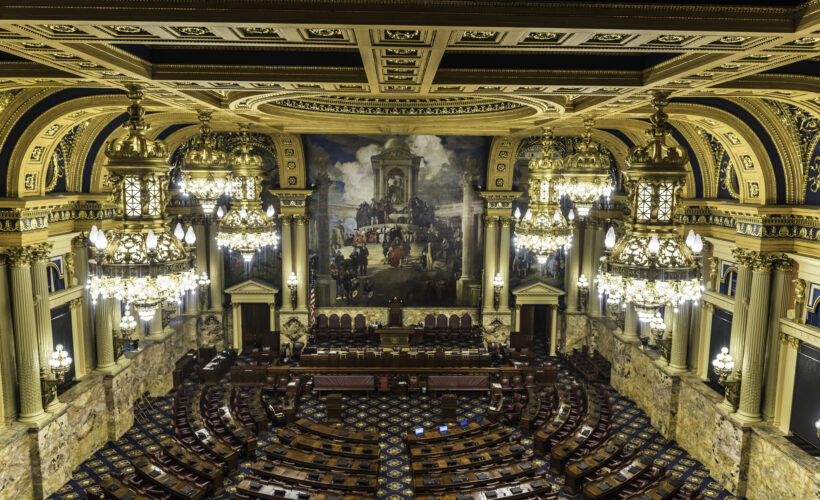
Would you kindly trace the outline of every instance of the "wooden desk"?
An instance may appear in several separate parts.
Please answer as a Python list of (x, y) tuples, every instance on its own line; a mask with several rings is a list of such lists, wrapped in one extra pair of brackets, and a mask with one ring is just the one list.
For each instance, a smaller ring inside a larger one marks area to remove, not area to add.
[(450, 493), (439, 495), (425, 495), (415, 496), (416, 500), (491, 500), (498, 499), (511, 500), (529, 498), (537, 498), (543, 500), (557, 498), (558, 491), (553, 489), (550, 483), (545, 480), (538, 480), (530, 482), (526, 482), (511, 486), (502, 487), (491, 490), (476, 490), (460, 491), (457, 493)]
[(534, 450), (542, 454), (546, 455), (549, 439), (559, 431), (566, 423), (570, 415), (571, 405), (569, 402), (562, 402), (552, 421), (537, 429), (534, 435)]
[(301, 489), (291, 489), (276, 485), (262, 483), (249, 479), (245, 479), (237, 486), (237, 490), (252, 498), (267, 500), (361, 500), (361, 495), (346, 495), (342, 496), (331, 494), (320, 494), (311, 492)]
[(653, 462), (652, 458), (642, 455), (619, 469), (600, 479), (594, 481), (586, 485), (583, 489), (583, 500), (596, 500), (604, 498), (610, 498), (626, 486), (630, 484), (635, 477), (642, 474), (649, 469)]
[(324, 454), (341, 456), (350, 458), (367, 459), (378, 459), (380, 454), (380, 449), (378, 445), (345, 444), (311, 437), (306, 435), (297, 435), (283, 429), (277, 436), (280, 442), (289, 446), (309, 451), (319, 452)]
[(502, 428), (485, 435), (473, 436), (458, 440), (439, 443), (410, 445), (409, 450), (409, 455), (411, 460), (416, 460), (422, 457), (433, 457), (437, 456), (472, 452), (484, 448), (491, 447), (495, 445), (509, 440), (513, 432), (506, 428)]
[(337, 490), (362, 491), (375, 492), (378, 484), (377, 477), (370, 475), (355, 475), (355, 474), (301, 469), (286, 465), (278, 465), (265, 461), (255, 463), (251, 466), (252, 472), (260, 477), (297, 485), (303, 485), (320, 490), (331, 488)]
[(427, 429), (421, 434), (416, 436), (415, 432), (408, 432), (405, 436), (405, 441), (408, 446), (416, 444), (440, 442), (460, 439), (468, 436), (485, 433), (498, 427), (498, 424), (486, 420), (482, 421), (469, 421), (466, 426), (448, 426), (448, 431), (442, 434), (438, 428)]
[(225, 461), (230, 470), (236, 470), (238, 462), (238, 453), (226, 443), (208, 429), (201, 414), (200, 405), (200, 399), (202, 392), (201, 388), (192, 394), (187, 403), (187, 412), (189, 423), (195, 439), (204, 447), (220, 459)]
[(602, 467), (611, 462), (613, 458), (619, 455), (627, 442), (620, 436), (614, 436), (600, 446), (592, 450), (581, 460), (569, 462), (566, 467), (564, 489), (567, 493), (575, 495), (580, 489), (582, 479), (591, 475)]
[(588, 412), (578, 429), (556, 445), (551, 451), (550, 456), (550, 470), (557, 474), (563, 473), (566, 463), (573, 454), (583, 446), (592, 435), (597, 428), (601, 419), (600, 406), (596, 395), (591, 395), (588, 399)]
[(192, 453), (178, 443), (175, 439), (168, 438), (160, 442), (164, 453), (173, 462), (187, 471), (209, 481), (212, 486), (212, 492), (214, 496), (222, 495), (223, 491), (223, 472), (217, 465), (198, 456)]
[(336, 427), (317, 422), (307, 418), (301, 418), (295, 422), (295, 425), (309, 433), (323, 437), (355, 443), (374, 445), (378, 445), (378, 434), (364, 431), (359, 431)]
[(268, 421), (263, 407), (261, 395), (261, 388), (257, 387), (249, 390), (248, 395), (248, 407), (251, 418), (256, 425), (257, 433), (260, 434), (266, 430), (267, 430)]
[(525, 452), (525, 448), (519, 444), (508, 444), (494, 449), (471, 453), (461, 454), (423, 461), (414, 461), (411, 468), (414, 475), (419, 474), (425, 474), (429, 472), (444, 472), (457, 469), (461, 469), (482, 468), (501, 461), (521, 456)]
[(153, 497), (147, 496), (127, 485), (118, 479), (113, 477), (110, 477), (101, 481), (100, 486), (103, 491), (104, 499), (112, 498), (120, 500), (152, 500)]
[(167, 471), (151, 460), (147, 455), (139, 454), (132, 459), (132, 464), (137, 474), (177, 498), (182, 498), (194, 500), (199, 500), (205, 498), (206, 490)]
[(415, 334), (416, 328), (414, 327), (389, 327), (385, 328), (376, 328), (375, 332), (379, 337), (381, 347), (382, 346), (396, 346), (409, 347), (411, 338)]
[(216, 409), (222, 422), (230, 434), (242, 445), (245, 455), (254, 456), (257, 445), (257, 440), (253, 432), (249, 429), (233, 414), (233, 410), (230, 404), (230, 396), (228, 390), (221, 393), (217, 396), (219, 400)]
[[(499, 481), (508, 482), (521, 477), (535, 474), (537, 469), (534, 463), (529, 462), (517, 463), (508, 466), (474, 472), (452, 473), (437, 475), (422, 475), (413, 479), (413, 488), (416, 493), (432, 490), (452, 490), (470, 487), (481, 487), (481, 485)], [(516, 485), (521, 481), (515, 481)]]
[(281, 445), (273, 444), (263, 449), (268, 458), (273, 461), (287, 463), (314, 469), (339, 471), (344, 472), (353, 472), (360, 474), (377, 475), (379, 470), (379, 462), (377, 459), (371, 460), (353, 460), (342, 457), (330, 456), (319, 453), (312, 453)]
[(629, 498), (637, 500), (666, 500), (674, 497), (683, 486), (683, 480), (673, 477), (668, 473), (661, 480), (648, 486)]

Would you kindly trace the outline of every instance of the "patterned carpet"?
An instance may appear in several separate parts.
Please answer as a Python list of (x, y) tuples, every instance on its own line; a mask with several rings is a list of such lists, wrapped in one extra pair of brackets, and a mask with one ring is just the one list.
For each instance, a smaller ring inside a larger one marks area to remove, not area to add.
[[(420, 426), (431, 427), (440, 425), (440, 398), (429, 395), (405, 397), (373, 393), (369, 398), (365, 394), (345, 395), (345, 425), (362, 430), (379, 430), (382, 462), (377, 498), (381, 500), (401, 500), (413, 498), (408, 460), (402, 438), (405, 432)], [(97, 484), (110, 472), (131, 473), (129, 458), (142, 449), (153, 449), (171, 430), (170, 413), (171, 395), (155, 399), (153, 403), (156, 409), (146, 423), (137, 423), (120, 439), (107, 445), (75, 470), (70, 481), (61, 488), (51, 499), (73, 499), (84, 498), (84, 488)], [(653, 430), (646, 415), (630, 401), (616, 394), (612, 400), (616, 417), (613, 423), (613, 431), (622, 433), (656, 459), (667, 463), (667, 468), (685, 479), (688, 484), (701, 487), (706, 499), (733, 498), (715, 482), (701, 464)], [(487, 396), (459, 396), (459, 419), (470, 419), (485, 413), (488, 401)], [(315, 395), (303, 401), (300, 414), (321, 421), (325, 418), (324, 398)], [(240, 462), (239, 472), (225, 481), (225, 494), (217, 498), (233, 498), (237, 484), (244, 478), (252, 461)], [(560, 488), (564, 477), (547, 472), (548, 460), (538, 456), (536, 462), (553, 484)], [(265, 456), (261, 449), (270, 443), (273, 436), (269, 433), (260, 436), (257, 457)], [(574, 379), (567, 370), (561, 369), (560, 376), (561, 382), (570, 382)], [(560, 499), (580, 499), (581, 495), (571, 496), (560, 493)], [(532, 439), (524, 437), (521, 443), (531, 449)], [(187, 382), (186, 386), (193, 387), (193, 382)]]

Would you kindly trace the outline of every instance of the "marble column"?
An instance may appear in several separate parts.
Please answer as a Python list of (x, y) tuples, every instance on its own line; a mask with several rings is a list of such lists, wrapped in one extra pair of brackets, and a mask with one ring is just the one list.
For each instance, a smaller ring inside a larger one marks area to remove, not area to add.
[[(740, 380), (742, 376), (742, 360), (744, 353), (744, 343), (746, 332), (747, 313), (749, 308), (749, 304), (752, 276), (751, 266), (756, 252), (739, 248), (735, 248), (732, 252), (737, 264), (738, 273), (735, 291), (733, 314), (729, 350), (735, 364), (734, 372), (727, 378), (731, 383)], [(736, 410), (735, 404), (729, 399), (730, 391), (726, 391), (726, 395), (722, 404), (725, 409), (732, 411)]]
[(688, 368), (689, 325), (690, 315), (690, 305), (687, 303), (679, 306), (677, 313), (674, 314), (674, 321), (672, 329), (672, 341), (669, 367), (673, 372), (678, 373), (686, 372)]
[(8, 251), (10, 268), (13, 311), (14, 337), (16, 356), (20, 406), (19, 420), (28, 423), (35, 423), (42, 420), (46, 414), (43, 409), (40, 376), (39, 352), (32, 285), (31, 265), (33, 250), (29, 248), (13, 248)]
[(148, 323), (148, 330), (147, 339), (162, 339), (164, 336), (163, 332), (162, 317), (162, 306), (161, 304), (155, 308), (153, 317), (151, 319)]
[(778, 388), (777, 381), (777, 372), (780, 344), (778, 340), (780, 329), (780, 320), (784, 317), (789, 305), (790, 282), (792, 277), (793, 263), (787, 256), (781, 255), (775, 262), (775, 268), (772, 278), (768, 327), (764, 377), (765, 383), (763, 398), (763, 417), (768, 421), (773, 421), (775, 417), (775, 405)]
[(709, 358), (710, 340), (714, 310), (714, 304), (704, 301), (702, 304), (702, 312), (701, 316), (700, 329), (698, 333), (699, 338), (698, 345), (698, 358), (696, 371), (701, 380), (706, 381), (708, 380), (709, 371), (712, 369), (711, 361)]
[(47, 270), (47, 264), (53, 245), (49, 243), (43, 243), (32, 247), (32, 291), (34, 295), (35, 319), (37, 331), (39, 362), (41, 373), (49, 378), (54, 378), (47, 367), (53, 351), (53, 335), (52, 331)]
[(687, 364), (688, 370), (697, 373), (699, 365), (699, 356), (701, 339), (700, 334), (702, 310), (702, 302), (701, 300), (689, 304), (688, 354), (688, 360)]
[[(75, 256), (75, 272), (78, 279), (78, 284), (83, 287), (82, 294), (82, 322), (84, 326), (82, 333), (83, 343), (81, 347), (84, 351), (85, 372), (88, 373), (94, 370), (96, 363), (96, 359), (95, 340), (93, 335), (92, 322), (92, 315), (89, 294), (86, 286), (89, 280), (89, 241), (86, 236), (81, 235), (73, 240), (73, 249)], [(75, 346), (76, 352), (79, 346)]]
[(101, 370), (105, 370), (109, 369), (115, 365), (114, 353), (113, 334), (111, 319), (111, 308), (110, 304), (113, 299), (98, 299), (95, 308), (96, 343), (97, 351), (97, 369)]
[(216, 311), (221, 311), (224, 303), (223, 292), (224, 288), (223, 283), (223, 263), (222, 252), (216, 242), (216, 236), (218, 231), (217, 222), (211, 222), (209, 228), (209, 235), (207, 238), (207, 242), (209, 250), (208, 254), (208, 262), (210, 285), (210, 302), (211, 310)]
[(297, 289), (297, 310), (302, 311), (307, 311), (307, 300), (309, 280), (308, 260), (307, 251), (307, 224), (308, 220), (306, 216), (294, 216), (294, 239), (295, 247), (293, 261), (298, 282)]
[(626, 342), (640, 343), (639, 328), (639, 323), (636, 312), (632, 303), (627, 303), (625, 311), (625, 315), (623, 333), (623, 340)]
[(591, 246), (591, 254), (590, 273), (587, 277), (589, 281), (589, 306), (588, 310), (591, 316), (603, 316), (602, 298), (599, 297), (598, 286), (595, 281), (598, 271), (599, 264), (604, 251), (603, 242), (605, 235), (604, 231), (605, 227), (603, 224), (596, 224), (593, 233), (593, 237), (590, 242)]
[(593, 268), (593, 255), (595, 224), (588, 218), (584, 223), (583, 238), (582, 244), (580, 245), (583, 249), (581, 260), (582, 268), (581, 273), (587, 276), (588, 280), (594, 281), (595, 271)]
[(504, 285), (500, 293), (500, 302), (499, 311), (508, 312), (509, 308), (509, 290), (510, 274), (509, 276), (510, 262), (511, 230), (511, 218), (502, 218), (500, 221), (500, 230), (499, 255), (496, 273), (500, 273), (504, 281)]
[[(0, 403), (5, 408), (4, 417), (7, 421), (17, 418), (17, 401), (18, 397), (17, 386), (17, 374), (14, 350), (14, 327), (12, 321), (12, 307), (10, 290), (8, 286), (0, 286), (0, 384), (2, 388), (2, 399)], [(9, 273), (8, 260), (4, 254), (0, 254), (0, 283), (9, 284)]]
[(485, 230), (483, 295), (482, 304), (483, 310), (488, 311), (494, 310), (494, 294), (493, 281), (496, 271), (497, 232), (498, 217), (485, 216)]
[(556, 352), (558, 336), (558, 304), (550, 305), (550, 341), (549, 356), (556, 356)]
[(735, 367), (738, 377), (742, 367), (741, 364), (744, 350), (743, 347), (746, 328), (747, 313), (749, 305), (752, 277), (752, 261), (757, 253), (752, 251), (736, 248), (733, 253), (738, 269), (738, 273), (736, 285), (736, 292), (734, 298), (734, 306), (729, 351), (735, 362)]
[(461, 254), (462, 258), (461, 269), (461, 280), (467, 284), (472, 278), (472, 262), (474, 245), (473, 236), (474, 230), (473, 225), (474, 221), (473, 216), (473, 177), (470, 172), (465, 172), (460, 184), (462, 191), (462, 212), (461, 217), (462, 247)]
[[(281, 285), (282, 309), (287, 310), (293, 310), (290, 295), (290, 291), (287, 282), (291, 272), (294, 270), (292, 262), (293, 252), (291, 228), (291, 216), (280, 215), (281, 227), (281, 244), (282, 266), (281, 277), (282, 281)], [(335, 289), (330, 292), (335, 299)]]
[[(198, 219), (193, 225), (196, 239), (195, 256), (195, 264), (198, 275), (206, 274), (210, 277), (210, 273), (207, 256), (207, 248), (209, 244), (207, 240), (204, 222)], [(186, 313), (195, 314), (207, 306), (209, 292), (198, 287), (196, 291), (187, 293)]]
[[(580, 224), (576, 224), (573, 230), (573, 235), (572, 246), (567, 253), (566, 268), (565, 267), (566, 313), (576, 313), (581, 311), (579, 305), (577, 281), (580, 275), (579, 268), (580, 256), (582, 245)], [(586, 276), (587, 280), (592, 280), (592, 277)]]
[(750, 422), (761, 420), (761, 405), (765, 355), (767, 340), (770, 287), (773, 258), (767, 254), (758, 254), (753, 265), (753, 270), (748, 318), (746, 325), (746, 338), (744, 344), (744, 349), (740, 401), (737, 415), (740, 420)]

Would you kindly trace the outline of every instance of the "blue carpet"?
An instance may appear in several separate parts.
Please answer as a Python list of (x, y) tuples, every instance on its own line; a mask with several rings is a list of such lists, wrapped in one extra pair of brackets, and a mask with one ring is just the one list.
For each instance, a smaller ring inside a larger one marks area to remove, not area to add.
[[(407, 432), (417, 427), (431, 427), (440, 425), (440, 402), (438, 397), (427, 395), (409, 397), (375, 394), (370, 396), (354, 394), (344, 396), (345, 410), (344, 425), (362, 430), (379, 430), (382, 463), (377, 498), (381, 500), (403, 500), (412, 498), (410, 469), (402, 437)], [(156, 410), (145, 423), (137, 423), (116, 442), (110, 442), (74, 471), (71, 479), (51, 499), (73, 499), (84, 498), (84, 488), (97, 484), (113, 470), (126, 474), (133, 472), (129, 459), (142, 449), (156, 449), (161, 439), (171, 433), (171, 395), (153, 400)], [(664, 462), (673, 473), (684, 478), (687, 484), (701, 487), (705, 498), (723, 499), (732, 497), (709, 477), (707, 470), (683, 450), (663, 438), (650, 426), (648, 417), (629, 400), (613, 392), (613, 406), (616, 417), (613, 423), (614, 432), (621, 432), (656, 460)], [(470, 419), (485, 413), (488, 402), (488, 396), (463, 396), (459, 397), (459, 419)], [(315, 395), (304, 400), (299, 415), (322, 421), (326, 417), (324, 398)], [(238, 472), (225, 480), (225, 494), (217, 498), (233, 498), (237, 484), (245, 477), (252, 461), (241, 462)], [(545, 471), (549, 480), (560, 489), (564, 477), (547, 472), (548, 460), (540, 456), (535, 459), (541, 471)], [(271, 442), (271, 433), (266, 433), (259, 437), (258, 458), (264, 457), (262, 449)], [(560, 376), (561, 382), (570, 382), (574, 380), (567, 370), (561, 369)], [(581, 495), (571, 496), (560, 493), (559, 499), (580, 499)], [(521, 443), (531, 449), (532, 439), (524, 437)], [(190, 390), (195, 384), (189, 381), (185, 384)]]

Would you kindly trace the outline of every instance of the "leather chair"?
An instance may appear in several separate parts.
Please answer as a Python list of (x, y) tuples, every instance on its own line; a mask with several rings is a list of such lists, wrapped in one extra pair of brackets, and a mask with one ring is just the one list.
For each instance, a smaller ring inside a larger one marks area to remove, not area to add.
[(354, 335), (359, 336), (365, 336), (367, 332), (366, 320), (365, 316), (361, 314), (357, 314), (354, 319), (353, 329)]
[(435, 331), (438, 334), (446, 334), (448, 329), (447, 318), (444, 314), (440, 314), (436, 320), (436, 324)]
[(533, 375), (526, 375), (524, 382), (524, 388), (530, 389), (531, 388), (535, 388), (536, 386), (535, 384)]
[(262, 388), (262, 391), (269, 392), (274, 392), (276, 388), (275, 377), (271, 376), (267, 376), (266, 379), (265, 383)]
[(303, 342), (295, 342), (293, 346), (293, 356), (294, 360), (298, 361), (301, 359), (301, 355), (305, 345)]
[(352, 331), (352, 319), (349, 314), (343, 314), (340, 321), (340, 334), (346, 337), (350, 335)]
[(337, 336), (340, 332), (340, 319), (338, 315), (334, 313), (330, 316), (329, 321), (328, 329), (330, 336)]
[(420, 392), (420, 388), (418, 378), (416, 375), (412, 375), (409, 377), (408, 388), (409, 393), (418, 393)]
[(380, 376), (379, 379), (378, 388), (378, 392), (388, 392), (390, 391), (390, 387), (389, 380), (387, 376)]

